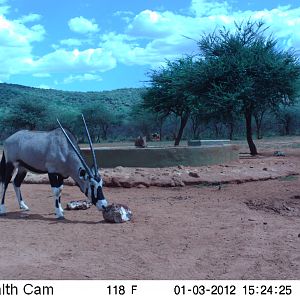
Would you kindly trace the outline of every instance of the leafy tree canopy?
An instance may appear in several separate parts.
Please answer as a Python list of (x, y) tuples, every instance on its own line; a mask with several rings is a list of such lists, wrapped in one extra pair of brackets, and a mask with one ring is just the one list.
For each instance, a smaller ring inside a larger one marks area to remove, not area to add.
[(252, 130), (251, 125), (252, 117), (255, 112), (269, 108), (274, 109), (282, 104), (289, 105), (293, 104), (297, 97), (297, 90), (296, 85), (300, 75), (300, 67), (299, 60), (294, 50), (280, 50), (276, 39), (271, 35), (266, 35), (267, 28), (263, 22), (255, 22), (249, 21), (240, 25), (236, 24), (234, 33), (225, 28), (203, 36), (199, 43), (200, 52), (204, 58), (206, 66), (203, 72), (206, 74), (206, 104), (208, 108), (222, 115), (232, 113), (244, 115), (246, 122), (247, 139), (251, 154), (257, 154), (257, 150), (252, 138)]
[(150, 80), (149, 82), (151, 86), (144, 95), (144, 107), (162, 115), (174, 114), (180, 118), (180, 126), (175, 141), (175, 145), (178, 145), (181, 139), (183, 132), (194, 106), (197, 105), (198, 96), (193, 93), (194, 88), (197, 76), (196, 75), (197, 70), (194, 62), (195, 58), (192, 56), (188, 56), (172, 61), (167, 61), (165, 66), (162, 67), (158, 70), (154, 70), (149, 74)]

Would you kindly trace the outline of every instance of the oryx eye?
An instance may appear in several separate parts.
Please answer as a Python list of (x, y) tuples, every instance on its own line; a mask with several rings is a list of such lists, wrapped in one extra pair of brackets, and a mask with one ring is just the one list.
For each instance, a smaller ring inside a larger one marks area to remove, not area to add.
[(80, 169), (79, 172), (79, 176), (80, 178), (84, 178), (86, 174), (86, 171), (84, 169)]

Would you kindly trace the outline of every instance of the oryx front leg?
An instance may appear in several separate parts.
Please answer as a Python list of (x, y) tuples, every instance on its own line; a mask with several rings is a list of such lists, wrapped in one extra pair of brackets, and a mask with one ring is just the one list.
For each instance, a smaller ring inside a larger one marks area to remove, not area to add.
[(26, 176), (27, 172), (24, 170), (18, 170), (18, 172), (15, 177), (13, 181), (13, 184), (19, 206), (21, 210), (28, 211), (29, 209), (25, 202), (25, 201), (22, 196), (21, 192), (20, 187), (23, 181)]
[(61, 194), (63, 187), (63, 177), (60, 175), (50, 173), (48, 174), (52, 190), (53, 194), (54, 194), (55, 214), (58, 219), (63, 219), (64, 217), (64, 211), (61, 205)]
[(61, 187), (52, 187), (53, 195), (54, 193), (55, 209), (55, 213), (57, 218), (59, 219), (64, 218), (64, 212), (61, 205), (61, 192), (63, 188), (63, 185), (59, 186)]

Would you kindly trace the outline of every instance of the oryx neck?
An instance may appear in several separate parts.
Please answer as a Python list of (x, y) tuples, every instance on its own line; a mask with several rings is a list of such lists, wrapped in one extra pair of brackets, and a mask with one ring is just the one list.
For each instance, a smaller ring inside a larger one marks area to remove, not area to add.
[(84, 183), (82, 179), (80, 178), (79, 173), (80, 168), (84, 170), (84, 166), (81, 161), (78, 157), (75, 152), (69, 155), (69, 160), (68, 162), (70, 170), (70, 176), (80, 188), (83, 193), (84, 191)]

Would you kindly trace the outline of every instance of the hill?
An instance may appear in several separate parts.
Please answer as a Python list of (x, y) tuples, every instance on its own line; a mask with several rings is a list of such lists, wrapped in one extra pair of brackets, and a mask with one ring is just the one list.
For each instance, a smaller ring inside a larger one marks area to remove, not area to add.
[(93, 92), (74, 92), (51, 89), (43, 89), (14, 84), (0, 83), (0, 106), (2, 111), (14, 105), (14, 102), (21, 99), (27, 99), (39, 101), (46, 101), (49, 106), (53, 105), (57, 107), (60, 107), (65, 109), (69, 107), (73, 110), (94, 102), (102, 102), (109, 109), (117, 113), (126, 113), (135, 104), (141, 100), (141, 94), (146, 89), (140, 88), (126, 88), (109, 91)]

